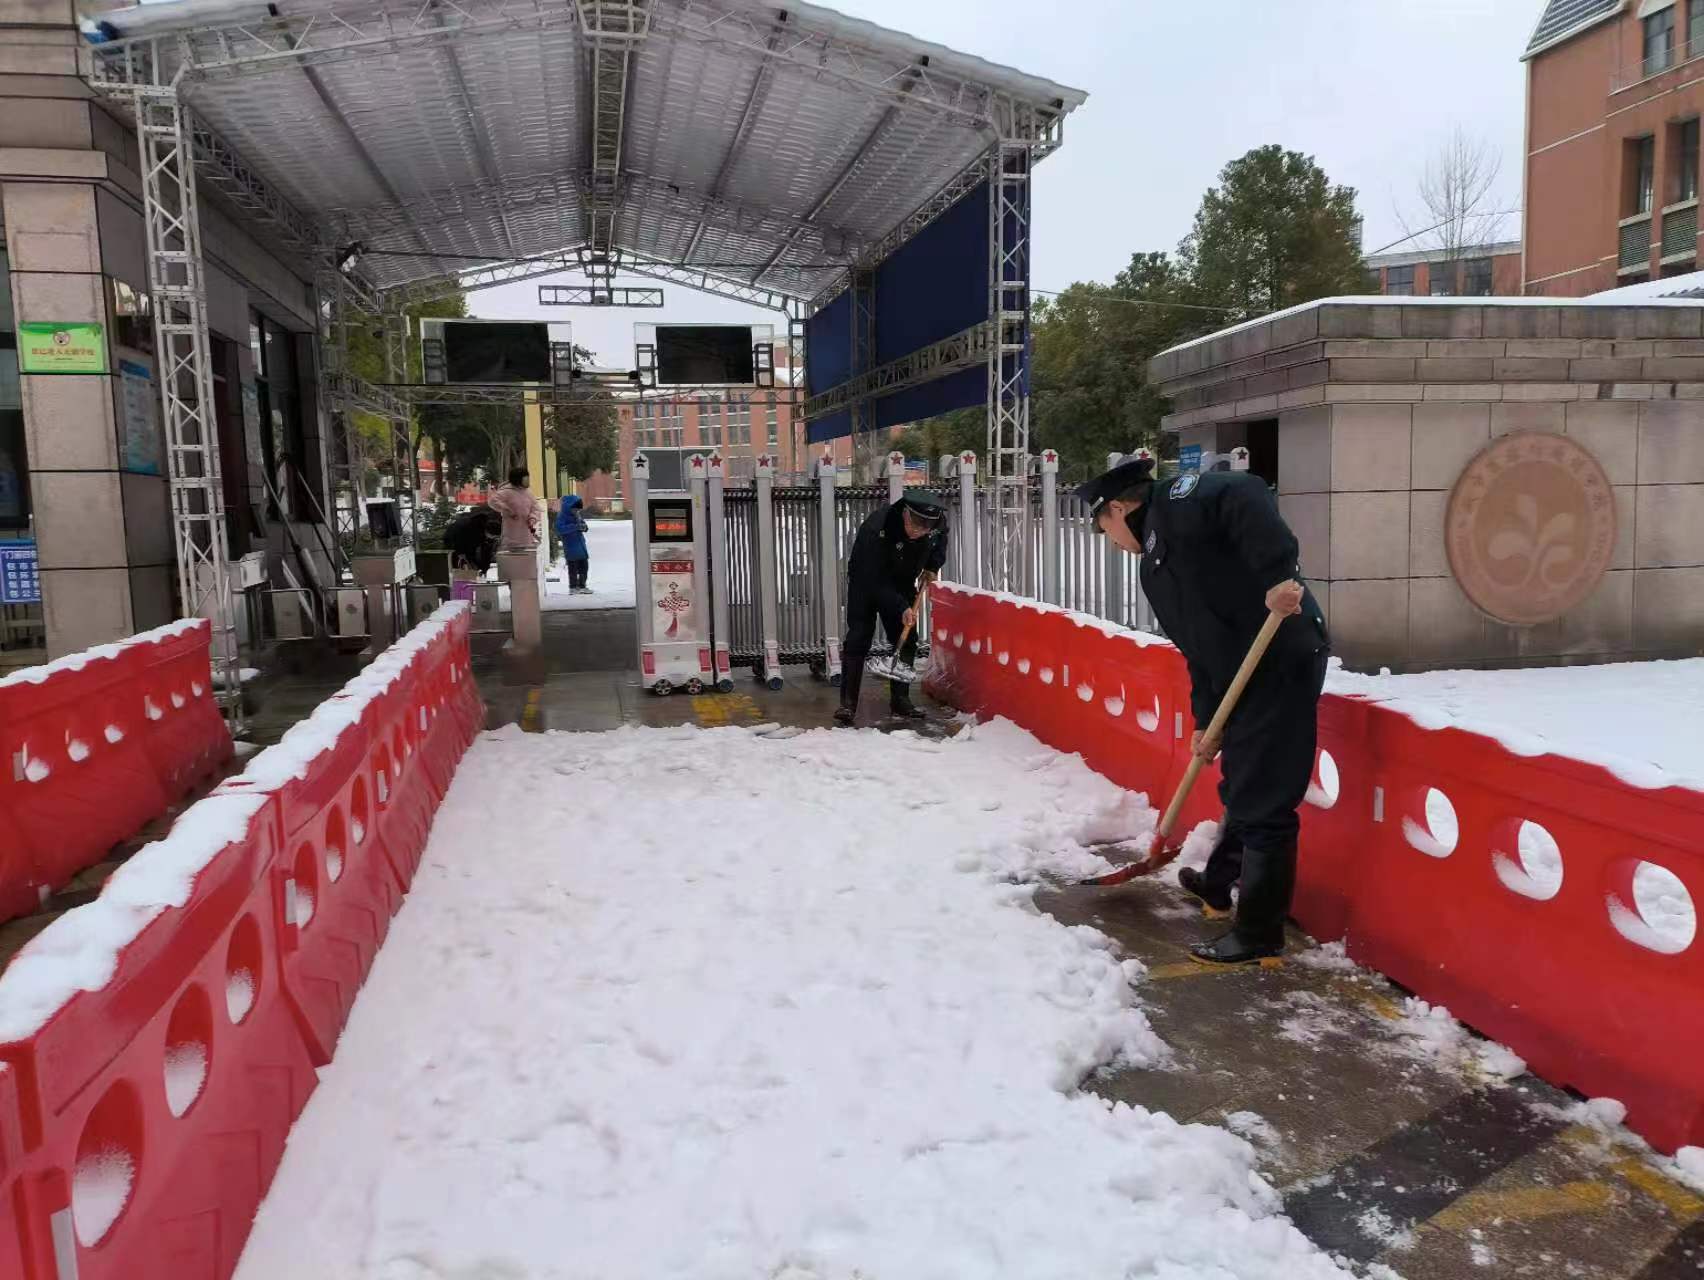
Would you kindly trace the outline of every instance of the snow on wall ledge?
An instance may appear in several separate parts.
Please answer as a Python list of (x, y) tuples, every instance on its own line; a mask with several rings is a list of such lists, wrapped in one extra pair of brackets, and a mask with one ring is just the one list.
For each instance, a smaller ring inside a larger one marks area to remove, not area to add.
[[(1423, 688), (1386, 702), (1395, 678), (1354, 677), (1336, 670), (1320, 705), (1320, 750), (1302, 816), (1302, 853), (1294, 915), (1317, 938), (1346, 939), (1350, 957), (1386, 974), (1521, 1055), (1545, 1079), (1627, 1104), (1630, 1125), (1663, 1151), (1704, 1143), (1704, 1080), (1694, 1066), (1704, 1055), (1704, 948), (1696, 915), (1704, 899), (1704, 789), (1674, 785), (1674, 778), (1696, 768), (1697, 737), (1677, 727), (1664, 760), (1675, 772), (1620, 761), (1616, 771), (1571, 748), (1563, 688), (1543, 704), (1549, 720), (1542, 741), (1524, 726), (1455, 723), (1456, 706), (1513, 719), (1541, 705), (1528, 693), (1454, 688), (1454, 704), (1430, 704)], [(1188, 765), (1189, 680), (1177, 651), (1090, 626), (1060, 627), (1064, 611), (943, 584), (932, 603), (936, 634), (992, 636), (981, 655), (948, 643), (931, 650), (930, 689), (963, 709), (1008, 717), (1128, 787), (1169, 795)], [(1638, 723), (1638, 670), (1663, 677), (1646, 682), (1653, 716), (1683, 717), (1700, 703), (1686, 692), (1703, 673), (1683, 664), (1601, 668), (1601, 706), (1586, 705), (1573, 727), (1586, 733), (1612, 715), (1624, 740), (1652, 741)], [(1220, 816), (1212, 779), (1202, 779), (1182, 813), (1183, 830)], [(1592, 667), (1553, 672), (1569, 691), (1593, 689)], [(1064, 665), (1069, 679), (1047, 686), (1025, 668)], [(1123, 715), (1129, 695), (1145, 715)], [(1149, 692), (1158, 698), (1159, 714), (1147, 714)], [(1476, 673), (1485, 682), (1512, 673)]]

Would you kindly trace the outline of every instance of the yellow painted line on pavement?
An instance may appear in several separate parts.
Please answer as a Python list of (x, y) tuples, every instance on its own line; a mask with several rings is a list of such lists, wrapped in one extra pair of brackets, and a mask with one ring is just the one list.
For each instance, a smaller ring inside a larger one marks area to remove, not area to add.
[(1612, 1186), (1598, 1180), (1579, 1180), (1552, 1186), (1529, 1186), (1495, 1190), (1485, 1189), (1470, 1191), (1431, 1218), (1432, 1225), (1458, 1233), (1502, 1222), (1527, 1222), (1551, 1217), (1601, 1211), (1616, 1204), (1621, 1197)]
[(1704, 1214), (1704, 1199), (1635, 1156), (1617, 1162), (1611, 1167), (1615, 1173), (1661, 1204), (1679, 1218), (1689, 1221)]

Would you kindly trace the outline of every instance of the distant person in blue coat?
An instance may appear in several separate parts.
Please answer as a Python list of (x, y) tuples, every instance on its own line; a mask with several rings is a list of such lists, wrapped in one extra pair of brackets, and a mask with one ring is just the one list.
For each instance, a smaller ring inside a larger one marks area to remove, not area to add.
[(589, 568), (589, 552), (585, 536), (587, 525), (582, 510), (582, 499), (577, 495), (568, 495), (561, 500), (556, 526), (561, 541), (565, 562), (569, 571), (571, 594), (592, 594), (587, 582)]

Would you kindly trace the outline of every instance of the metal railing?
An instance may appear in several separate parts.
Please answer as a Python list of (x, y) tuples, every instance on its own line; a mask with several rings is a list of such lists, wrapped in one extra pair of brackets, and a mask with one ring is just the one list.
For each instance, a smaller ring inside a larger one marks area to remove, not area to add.
[[(809, 664), (819, 674), (837, 672), (839, 638), (843, 634), (847, 592), (846, 566), (861, 524), (905, 491), (903, 461), (892, 462), (885, 485), (838, 486), (832, 468), (821, 468), (814, 484), (777, 486), (762, 459), (752, 486), (728, 486), (714, 461), (707, 467), (707, 508), (722, 515), (712, 532), (723, 540), (710, 586), (719, 620), (714, 644), (725, 647), (731, 665), (751, 667), (762, 679), (776, 679), (775, 665)], [(1071, 494), (1058, 493), (1056, 460), (1043, 459), (1020, 532), (1025, 554), (1020, 592), (1134, 629), (1157, 630), (1140, 588), (1137, 559), (1120, 552), (1091, 526), (1088, 506)], [(981, 586), (986, 568), (981, 551), (995, 535), (986, 491), (976, 485), (976, 456), (967, 453), (952, 461), (952, 474), (930, 488), (949, 509), (949, 554), (942, 578), (970, 586)], [(822, 599), (832, 586), (834, 634), (830, 635)], [(929, 632), (925, 615), (921, 652), (926, 653)], [(878, 653), (892, 638), (878, 637)]]
[(1654, 56), (1641, 58), (1612, 72), (1610, 90), (1612, 95), (1665, 74), (1704, 56), (1704, 35), (1684, 44), (1676, 45)]

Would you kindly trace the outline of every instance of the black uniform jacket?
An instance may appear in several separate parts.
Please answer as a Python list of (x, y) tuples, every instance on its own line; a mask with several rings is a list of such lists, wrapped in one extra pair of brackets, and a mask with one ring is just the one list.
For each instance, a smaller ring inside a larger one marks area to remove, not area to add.
[(929, 534), (916, 540), (907, 539), (903, 524), (903, 501), (874, 511), (859, 528), (848, 561), (848, 604), (861, 600), (866, 608), (873, 604), (879, 613), (900, 612), (913, 606), (919, 574), (925, 570), (937, 571), (945, 564), (948, 535), (944, 524)]
[[(1250, 473), (1211, 472), (1155, 483), (1150, 500), (1131, 522), (1144, 546), (1139, 577), (1158, 623), (1187, 660), (1192, 684), (1192, 711), (1197, 727), (1206, 727), (1266, 617), (1265, 592), (1289, 578), (1301, 581), (1298, 544), (1262, 479)], [(1322, 611), (1304, 584), (1303, 612), (1284, 621), (1257, 671), (1260, 676), (1301, 668), (1315, 659), (1329, 644)]]

